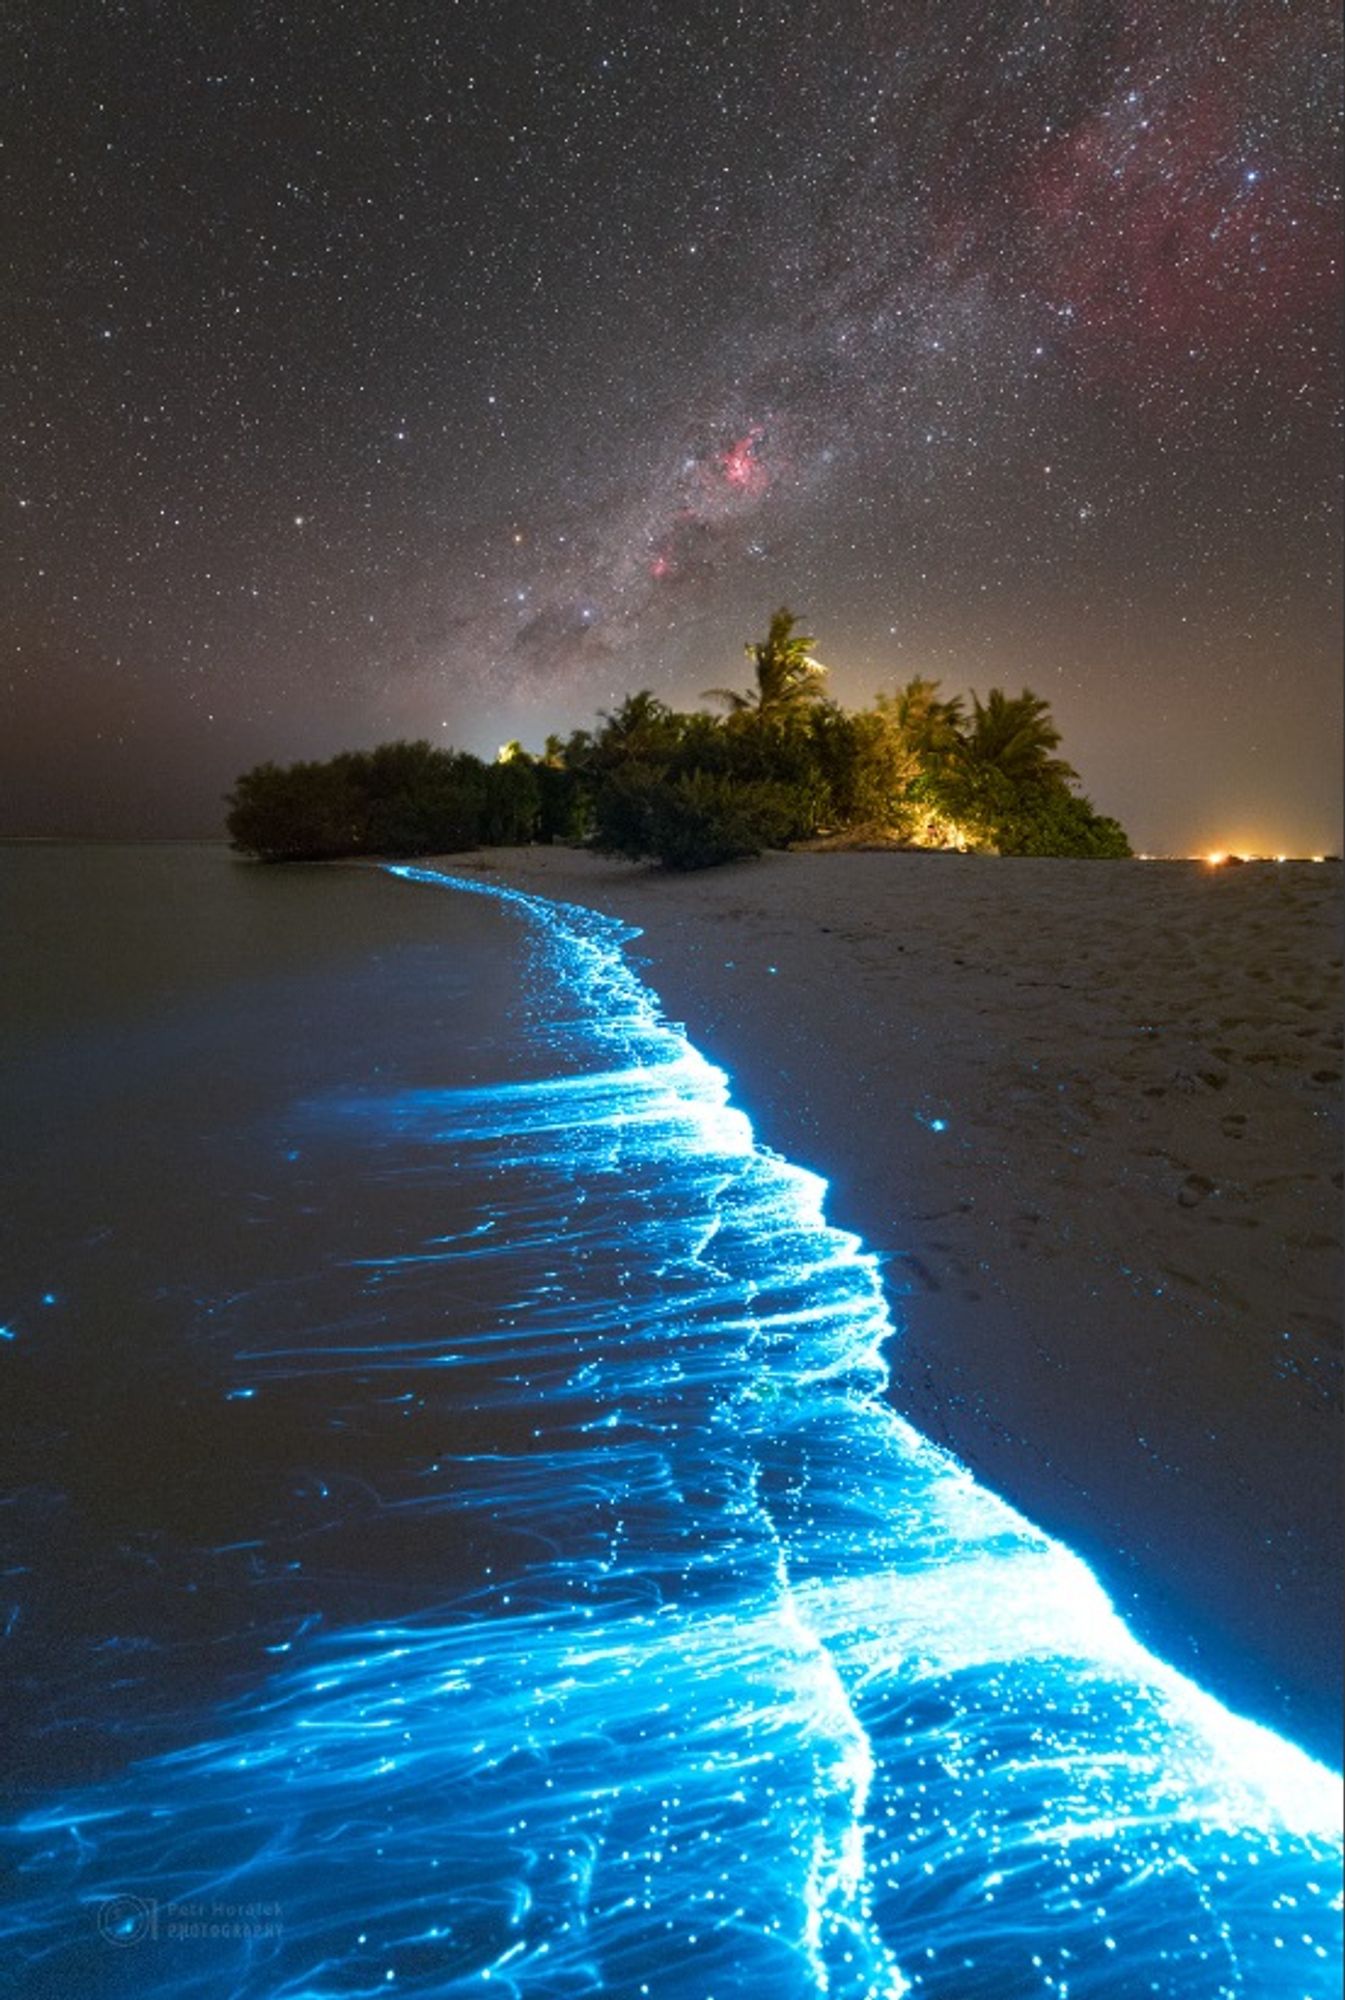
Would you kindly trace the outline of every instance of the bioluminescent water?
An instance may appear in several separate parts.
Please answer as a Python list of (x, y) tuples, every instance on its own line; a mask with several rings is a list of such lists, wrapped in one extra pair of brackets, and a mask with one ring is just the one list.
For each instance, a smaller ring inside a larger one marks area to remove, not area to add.
[[(408, 866), (383, 893), (462, 909), (469, 889), (529, 954), (516, 1015), (449, 1085), (369, 1074), (302, 1095), (267, 1123), (279, 1175), (298, 1174), (269, 1276), (192, 1301), (185, 1350), (210, 1403), (184, 1388), (182, 1407), (225, 1463), (229, 1535), (175, 1565), (147, 1546), (148, 1593), (85, 1653), (85, 1706), (119, 1717), (100, 1767), (55, 1788), (32, 1779), (5, 1841), (14, 1871), (5, 1956), (29, 1992), (311, 2000), (381, 1994), (887, 2000), (887, 1996), (1329, 2000), (1341, 1976), (1338, 1782), (1289, 1743), (1224, 1709), (1138, 1645), (1085, 1567), (904, 1424), (881, 1397), (891, 1325), (875, 1260), (824, 1218), (822, 1182), (759, 1147), (726, 1079), (666, 1020), (622, 952), (632, 933), (597, 915)], [(213, 1562), (235, 1578), (202, 1630), (156, 1621), (156, 1605), (191, 1598)], [(117, 1692), (157, 1660), (154, 1698)], [(42, 1338), (34, 1315), (12, 1345)]]

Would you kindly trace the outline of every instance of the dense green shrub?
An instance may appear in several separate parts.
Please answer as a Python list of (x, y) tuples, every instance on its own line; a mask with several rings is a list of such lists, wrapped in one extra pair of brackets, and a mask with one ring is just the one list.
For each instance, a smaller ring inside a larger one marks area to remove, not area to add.
[(930, 789), (944, 812), (957, 824), (971, 845), (1008, 856), (1099, 858), (1126, 858), (1132, 851), (1124, 831), (1115, 820), (1098, 814), (1087, 798), (1072, 791), (1064, 779), (1053, 773), (1018, 777), (992, 765), (964, 764), (933, 781)]
[(366, 832), (359, 851), (400, 856), (457, 850), (475, 844), (480, 837), (486, 770), (479, 760), (458, 752), (437, 750), (424, 742), (399, 742), (335, 760), (333, 764), (345, 766), (367, 803)]
[(1133, 851), (1122, 827), (1114, 818), (1097, 814), (1088, 798), (1057, 788), (1047, 788), (1039, 797), (1020, 802), (1019, 808), (1001, 828), (998, 849), (1004, 855), (1069, 857), (1097, 859), (1127, 858)]
[(322, 859), (367, 853), (402, 857), (465, 849), (484, 841), (515, 842), (531, 839), (539, 813), (536, 781), (530, 766), (488, 765), (466, 753), (437, 750), (425, 742), (385, 744), (368, 753), (344, 753), (324, 763), (301, 763), (283, 768), (267, 763), (243, 774), (230, 798), (226, 824), (233, 847), (267, 860)]
[(230, 799), (227, 826), (233, 847), (268, 860), (329, 858), (362, 850), (367, 836), (367, 806), (347, 771), (335, 764), (299, 763), (283, 768), (268, 762), (242, 775)]
[(589, 831), (591, 820), (591, 793), (578, 770), (569, 768), (565, 764), (542, 761), (533, 766), (538, 798), (536, 838), (543, 842), (582, 840)]
[(745, 784), (698, 771), (670, 778), (643, 764), (631, 764), (607, 778), (595, 795), (593, 847), (632, 859), (654, 858), (669, 870), (690, 871), (756, 855), (773, 840), (789, 813), (789, 799), (779, 796), (782, 789), (765, 784)]
[(475, 837), (477, 842), (488, 845), (524, 845), (535, 836), (539, 814), (540, 794), (534, 770), (529, 760), (519, 759), (482, 767), (482, 800)]

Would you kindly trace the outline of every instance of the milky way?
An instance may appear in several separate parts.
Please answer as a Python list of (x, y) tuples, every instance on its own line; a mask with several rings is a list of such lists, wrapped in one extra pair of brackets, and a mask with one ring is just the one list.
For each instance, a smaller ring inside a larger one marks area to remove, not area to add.
[(1339, 840), (1336, 503), (1339, 32), (1327, 5), (1237, 4), (614, 5), (480, 4), (166, 9), (144, 4), (10, 11), (7, 56), (19, 114), (5, 155), (16, 236), (2, 345), (11, 449), (4, 483), (5, 823), (208, 828), (219, 789), (242, 764), (411, 733), (481, 748), (577, 725), (641, 684), (683, 703), (727, 678), (782, 598), (802, 611), (847, 702), (922, 670), (957, 688), (1031, 684), (1051, 700), (1091, 792), (1148, 846)]

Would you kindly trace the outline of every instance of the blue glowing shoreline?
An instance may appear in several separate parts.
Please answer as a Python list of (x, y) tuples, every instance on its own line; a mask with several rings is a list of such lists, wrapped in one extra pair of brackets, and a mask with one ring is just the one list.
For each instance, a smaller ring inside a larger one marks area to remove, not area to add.
[[(401, 1092), (314, 1105), (311, 1120), (376, 1160), (490, 1177), (513, 1221), (507, 1243), (491, 1227), (363, 1265), (352, 1280), (383, 1315), (377, 1335), (240, 1351), (235, 1395), (264, 1399), (277, 1384), (354, 1369), (400, 1371), (423, 1400), (452, 1395), (456, 1370), (486, 1371), (495, 1406), (537, 1416), (522, 1444), (423, 1467), (413, 1511), (430, 1522), (508, 1524), (536, 1550), (526, 1563), (412, 1619), (298, 1638), (267, 1688), (216, 1716), (213, 1736), (33, 1812), (9, 1832), (24, 1894), (10, 1916), (11, 1946), (40, 1980), (64, 1975), (68, 1990), (308, 2000), (348, 1994), (789, 1996), (1168, 1996), (1322, 2000), (1339, 1986), (1341, 1797), (1335, 1776), (1268, 1729), (1233, 1715), (1133, 1639), (1090, 1571), (908, 1426), (883, 1400), (890, 1321), (874, 1257), (824, 1219), (825, 1183), (759, 1147), (723, 1076), (667, 1022), (623, 954), (635, 931), (595, 912), (427, 869), (394, 866), (401, 880), (493, 898), (524, 916), (535, 948), (528, 1006), (548, 1074), (473, 1090)], [(518, 1311), (477, 1329), (445, 1308), (441, 1284), (498, 1257), (518, 1273)], [(178, 1912), (208, 1901), (284, 1912), (207, 1956), (168, 1934)], [(92, 1957), (70, 1942), (72, 1908), (103, 1932)]]

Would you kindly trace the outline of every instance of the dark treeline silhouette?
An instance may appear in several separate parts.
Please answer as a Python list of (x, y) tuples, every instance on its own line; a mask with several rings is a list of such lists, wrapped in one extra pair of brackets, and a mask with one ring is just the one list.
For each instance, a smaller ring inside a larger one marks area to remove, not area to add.
[(268, 762), (242, 775), (230, 799), (227, 826), (234, 847), (268, 860), (331, 858), (363, 854), (406, 856), (490, 844), (521, 844), (540, 836), (543, 790), (528, 759), (488, 764), (466, 752), (434, 749), (426, 742), (395, 742), (367, 752), (344, 753), (324, 762), (306, 762), (280, 767)]
[(1132, 851), (1118, 822), (1097, 813), (1057, 751), (1061, 739), (1046, 702), (1032, 693), (943, 698), (937, 682), (917, 677), (865, 710), (848, 713), (826, 695), (826, 673), (791, 613), (776, 611), (765, 640), (746, 648), (754, 673), (749, 688), (708, 690), (727, 713), (675, 712), (647, 690), (632, 694), (593, 731), (548, 738), (540, 755), (510, 743), (494, 763), (424, 743), (394, 743), (316, 763), (264, 764), (243, 775), (229, 801), (228, 830), (234, 848), (267, 860), (315, 859), (364, 854), (401, 856), (561, 839), (679, 869), (702, 867), (796, 843), (954, 848), (1003, 854), (1115, 858)]

